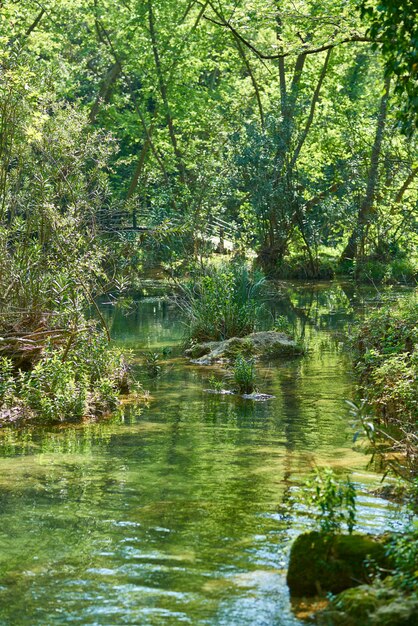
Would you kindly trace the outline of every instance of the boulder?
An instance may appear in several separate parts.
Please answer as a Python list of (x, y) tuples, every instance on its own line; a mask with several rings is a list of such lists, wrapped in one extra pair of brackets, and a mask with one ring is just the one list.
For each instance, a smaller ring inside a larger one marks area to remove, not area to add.
[(418, 624), (418, 598), (407, 595), (392, 585), (389, 577), (384, 581), (378, 581), (371, 585), (363, 585), (345, 590), (334, 598), (328, 608), (316, 615), (315, 622), (320, 626), (413, 626)]
[(292, 356), (297, 356), (303, 354), (304, 350), (300, 344), (283, 333), (272, 331), (264, 331), (250, 334), (243, 338), (235, 337), (224, 341), (216, 342), (209, 342), (197, 344), (185, 351), (185, 355), (191, 358), (192, 362), (199, 365), (209, 365), (215, 363), (223, 363), (233, 361), (240, 355), (249, 358), (272, 360)]
[(338, 593), (350, 587), (367, 582), (367, 572), (366, 561), (372, 561), (380, 567), (387, 567), (384, 544), (370, 537), (362, 535), (332, 535), (316, 532), (311, 532), (300, 535), (294, 542), (291, 549), (287, 580), (291, 595), (296, 596), (310, 596), (325, 592)]

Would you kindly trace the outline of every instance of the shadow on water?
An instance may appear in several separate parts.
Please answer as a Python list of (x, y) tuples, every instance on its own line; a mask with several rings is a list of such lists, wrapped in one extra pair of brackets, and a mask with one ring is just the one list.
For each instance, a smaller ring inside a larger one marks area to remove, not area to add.
[(308, 356), (260, 368), (260, 386), (276, 397), (267, 403), (204, 394), (211, 371), (191, 366), (178, 357), (184, 329), (176, 309), (167, 301), (143, 301), (130, 317), (104, 307), (115, 341), (137, 352), (171, 346), (172, 357), (160, 379), (146, 381), (153, 399), (148, 406), (127, 405), (112, 417), (99, 423), (20, 430), (4, 429), (0, 435), (0, 625), (84, 624), (115, 625), (123, 624), (158, 625), (264, 626), (300, 624), (291, 611), (285, 580), (286, 557), (291, 540), (312, 522), (302, 513), (283, 514), (282, 507), (304, 475), (316, 464), (329, 464), (352, 471), (360, 489), (360, 525), (369, 532), (379, 532), (397, 519), (386, 502), (368, 495), (366, 489), (379, 478), (365, 471), (366, 457), (352, 450), (344, 400), (352, 396), (352, 375), (337, 334), (349, 325), (355, 311), (370, 305), (375, 292), (359, 293), (332, 283), (327, 285), (289, 287), (271, 299), (269, 306), (272, 312), (289, 314), (309, 345)]

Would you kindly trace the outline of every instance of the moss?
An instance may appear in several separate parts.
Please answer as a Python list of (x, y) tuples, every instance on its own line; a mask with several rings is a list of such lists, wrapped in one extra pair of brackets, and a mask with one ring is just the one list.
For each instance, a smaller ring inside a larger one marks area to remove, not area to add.
[(185, 351), (185, 355), (193, 359), (199, 358), (209, 353), (214, 347), (218, 345), (218, 342), (206, 342), (204, 343), (199, 343), (193, 345)]
[(333, 599), (329, 607), (316, 615), (316, 623), (322, 626), (333, 626), (337, 625), (346, 626), (413, 626), (418, 623), (418, 599), (404, 594), (393, 586), (389, 579), (383, 582), (379, 581), (372, 585), (364, 585), (346, 590)]
[(299, 355), (303, 354), (304, 350), (302, 346), (292, 339), (283, 333), (272, 331), (264, 331), (251, 334), (244, 338), (236, 337), (220, 342), (211, 342), (195, 345), (184, 353), (196, 361), (197, 364), (205, 365), (216, 362), (235, 361), (238, 357), (249, 358), (253, 357), (267, 360)]
[(368, 537), (360, 535), (327, 535), (316, 532), (301, 534), (292, 545), (287, 580), (291, 594), (296, 596), (313, 595), (325, 591), (337, 593), (367, 580), (367, 569), (364, 561), (371, 560), (381, 566), (386, 566), (385, 548), (382, 544)]
[(249, 339), (245, 338), (232, 338), (228, 343), (228, 345), (224, 353), (225, 357), (231, 360), (235, 360), (239, 356), (247, 358), (254, 355), (254, 345)]
[(346, 590), (339, 595), (333, 604), (339, 611), (347, 613), (351, 617), (364, 623), (368, 618), (369, 614), (373, 613), (379, 607), (379, 595), (377, 591), (374, 587), (367, 585), (362, 585), (357, 587), (351, 588)]
[(399, 597), (396, 600), (387, 605), (380, 606), (372, 616), (370, 622), (371, 626), (416, 626), (418, 623), (418, 600), (414, 600), (413, 598)]

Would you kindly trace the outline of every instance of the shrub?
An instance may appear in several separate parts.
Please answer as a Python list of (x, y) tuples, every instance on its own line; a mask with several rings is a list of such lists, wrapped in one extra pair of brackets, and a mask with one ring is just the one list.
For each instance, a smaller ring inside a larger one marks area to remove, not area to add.
[(34, 366), (33, 370), (28, 373), (21, 373), (19, 389), (19, 394), (23, 402), (32, 409), (42, 419), (47, 421), (79, 419), (88, 413), (88, 380), (86, 375), (78, 375), (70, 362), (63, 362), (60, 354), (56, 352), (46, 356)]
[(161, 357), (161, 353), (149, 351), (144, 356), (144, 366), (147, 373), (149, 377), (153, 378), (157, 378), (162, 372)]
[(242, 337), (254, 331), (262, 305), (260, 301), (260, 292), (265, 279), (260, 272), (250, 272), (245, 265), (235, 264), (231, 266), (222, 266), (218, 268), (207, 268), (203, 276), (199, 276), (196, 281), (187, 285), (183, 289), (183, 294), (179, 301), (179, 305), (185, 313), (187, 318), (189, 339), (199, 342), (206, 341), (218, 341), (234, 337)]
[(314, 507), (317, 522), (321, 531), (325, 533), (335, 533), (341, 531), (343, 525), (346, 525), (350, 534), (352, 533), (356, 520), (356, 494), (354, 484), (348, 479), (344, 480), (340, 480), (331, 468), (320, 468), (315, 470), (313, 477), (307, 480), (304, 487), (301, 498), (304, 504)]
[(294, 328), (291, 323), (287, 317), (283, 315), (278, 315), (274, 321), (273, 330), (284, 333), (293, 338), (295, 332)]
[(388, 267), (386, 263), (373, 259), (366, 259), (361, 261), (356, 262), (354, 269), (354, 274), (356, 279), (361, 282), (380, 283), (384, 281), (386, 274), (387, 276)]
[(217, 379), (213, 374), (209, 379), (210, 388), (216, 391), (222, 391), (224, 387), (224, 383), (222, 379)]
[(355, 278), (361, 282), (382, 283), (416, 283), (417, 269), (413, 263), (408, 259), (401, 257), (397, 257), (390, 261), (385, 261), (372, 258), (367, 258), (356, 262), (354, 269)]
[[(418, 302), (417, 295), (413, 294), (395, 306), (385, 306), (371, 315), (356, 328), (353, 342), (356, 370), (359, 377), (359, 390), (366, 403), (361, 411), (354, 406), (353, 415), (360, 420), (372, 445), (379, 450), (381, 459), (396, 472), (409, 479), (418, 473), (418, 447), (416, 435), (416, 425), (418, 418)], [(360, 414), (365, 406), (369, 414), (364, 417)]]
[(417, 268), (409, 259), (403, 258), (395, 258), (390, 265), (390, 277), (393, 281), (403, 283), (416, 283), (418, 272)]
[(106, 339), (97, 331), (90, 330), (87, 336), (79, 336), (71, 347), (67, 346), (59, 348), (51, 346), (45, 350), (41, 357), (30, 371), (13, 370), (11, 360), (4, 358), (0, 359), (0, 405), (6, 406), (19, 405), (22, 411), (26, 408), (37, 418), (47, 422), (75, 420), (91, 415), (99, 415), (117, 408), (119, 391), (127, 391), (132, 382), (126, 360), (119, 350), (109, 348)]
[(418, 589), (418, 527), (411, 526), (405, 533), (392, 535), (387, 548), (387, 554), (393, 564), (394, 568), (393, 582), (397, 586), (408, 591), (413, 591)]

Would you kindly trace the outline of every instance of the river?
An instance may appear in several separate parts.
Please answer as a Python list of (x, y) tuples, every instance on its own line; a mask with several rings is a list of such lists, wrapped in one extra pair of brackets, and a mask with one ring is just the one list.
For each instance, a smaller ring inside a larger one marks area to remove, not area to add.
[(342, 471), (349, 470), (359, 490), (359, 528), (374, 534), (399, 524), (398, 513), (384, 500), (369, 494), (381, 478), (367, 467), (367, 456), (354, 450), (345, 399), (353, 398), (353, 374), (341, 339), (356, 312), (376, 304), (376, 290), (331, 284), (287, 286), (285, 298), (273, 296), (268, 310), (288, 314), (305, 338), (309, 354), (259, 369), (259, 390), (276, 396), (266, 403), (204, 393), (213, 370), (191, 366), (180, 357), (184, 325), (175, 306), (164, 298), (144, 298), (130, 316), (102, 305), (116, 343), (132, 349), (139, 363), (142, 351), (171, 347), (158, 380), (143, 378), (152, 398), (148, 405), (124, 404), (118, 413), (100, 422), (48, 427), (2, 428), (0, 434), (0, 624), (6, 626), (47, 626), (52, 624), (170, 626), (188, 624), (195, 626), (293, 626), (301, 623), (292, 611), (285, 579), (288, 551), (293, 537), (315, 523), (301, 505), (288, 505), (302, 479), (314, 465), (331, 465)]

